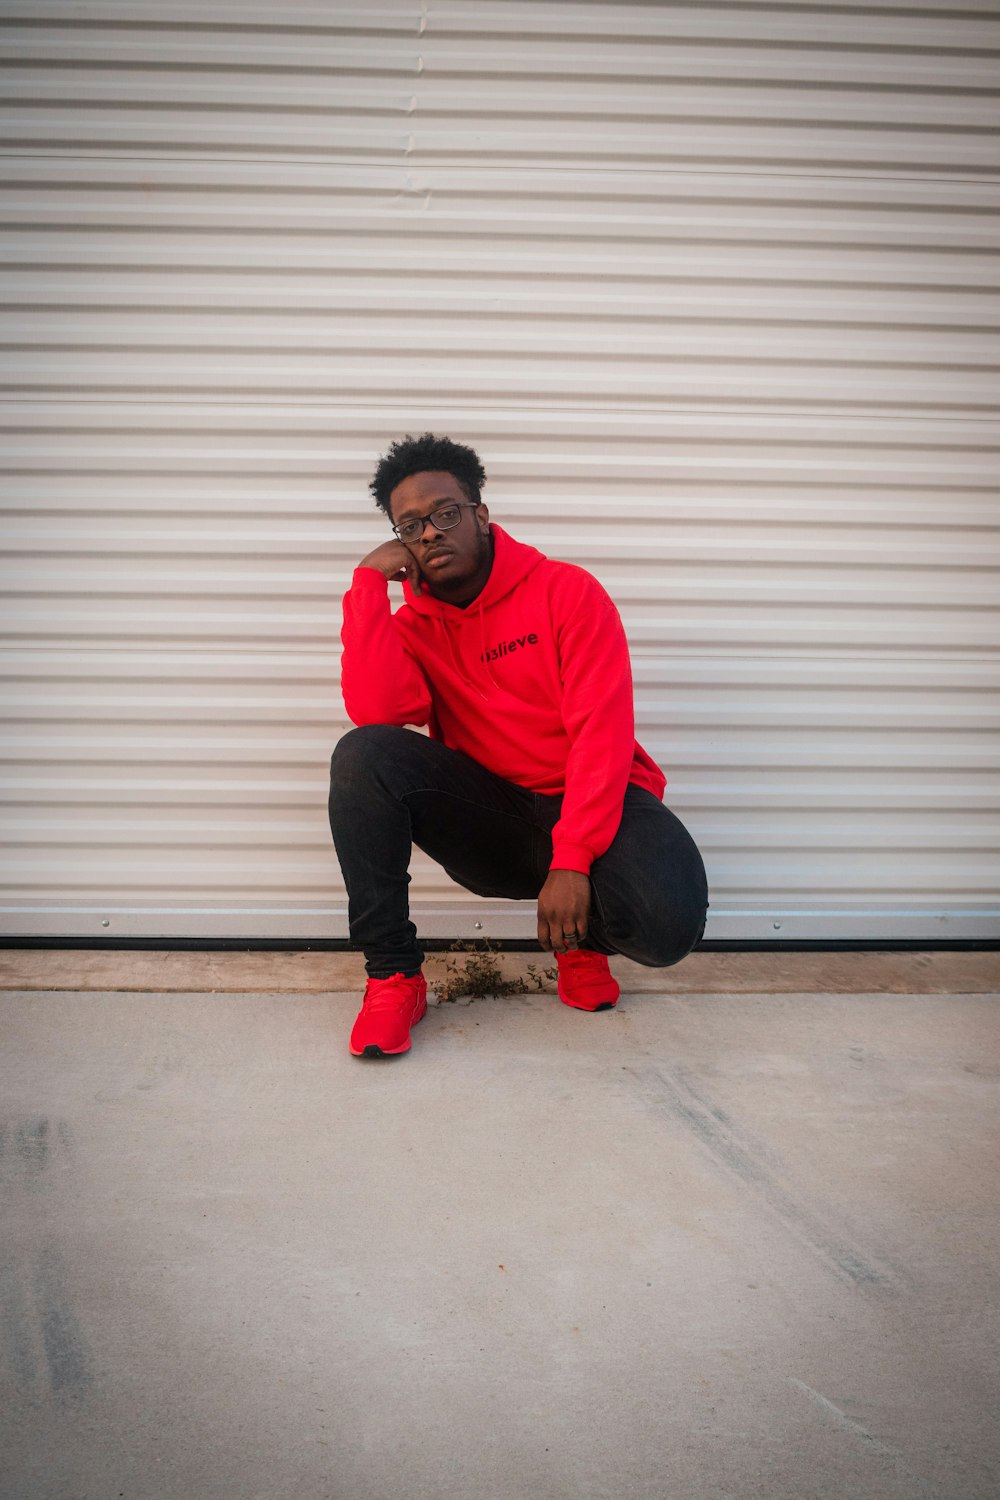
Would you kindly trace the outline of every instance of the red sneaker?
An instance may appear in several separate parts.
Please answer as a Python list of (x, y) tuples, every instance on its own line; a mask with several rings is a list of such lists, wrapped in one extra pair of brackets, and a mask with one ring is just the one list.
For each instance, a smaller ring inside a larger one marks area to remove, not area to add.
[(387, 979), (368, 978), (362, 1005), (350, 1037), (350, 1052), (356, 1056), (380, 1057), (402, 1053), (411, 1048), (410, 1028), (427, 1014), (426, 983), (421, 972), (411, 978), (398, 973)]
[(612, 976), (606, 956), (589, 950), (578, 949), (556, 954), (558, 969), (558, 994), (564, 1004), (587, 1011), (597, 1011), (614, 1007), (620, 994), (619, 986)]

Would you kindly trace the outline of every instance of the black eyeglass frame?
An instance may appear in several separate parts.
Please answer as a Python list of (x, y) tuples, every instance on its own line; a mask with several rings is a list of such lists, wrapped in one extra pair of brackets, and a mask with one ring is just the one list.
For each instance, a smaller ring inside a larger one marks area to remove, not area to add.
[[(443, 531), (455, 528), (461, 521), (461, 510), (466, 508), (473, 509), (479, 508), (480, 502), (467, 502), (450, 501), (419, 519), (415, 517), (403, 522), (401, 526), (392, 523), (391, 528), (397, 539), (405, 545), (417, 542), (422, 538), (427, 522), (432, 521), (436, 530)], [(436, 518), (453, 508), (459, 511), (458, 518), (444, 526)], [(419, 525), (419, 530), (413, 533), (408, 543), (402, 532), (415, 525)]]

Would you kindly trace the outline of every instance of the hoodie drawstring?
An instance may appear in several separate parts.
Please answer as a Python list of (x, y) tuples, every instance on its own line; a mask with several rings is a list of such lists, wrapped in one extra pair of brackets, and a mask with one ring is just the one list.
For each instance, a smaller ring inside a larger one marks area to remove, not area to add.
[[(449, 654), (457, 675), (485, 702), (490, 701), (476, 680), (468, 676), (463, 668), (448, 621), (441, 616), (436, 616), (437, 621), (443, 630)], [(480, 644), (485, 655), (485, 641), (482, 604), (478, 604), (477, 609), (480, 625)], [(495, 686), (499, 686), (488, 667), (486, 668)]]

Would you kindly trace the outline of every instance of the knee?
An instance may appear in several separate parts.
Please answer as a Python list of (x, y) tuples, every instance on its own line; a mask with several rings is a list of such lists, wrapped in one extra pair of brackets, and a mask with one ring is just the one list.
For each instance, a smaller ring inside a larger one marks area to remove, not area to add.
[(703, 910), (696, 914), (674, 913), (671, 920), (665, 920), (644, 931), (630, 934), (620, 944), (616, 944), (616, 951), (646, 967), (665, 968), (674, 966), (688, 956), (703, 938), (708, 914)]
[(392, 756), (398, 748), (400, 735), (410, 734), (405, 728), (380, 724), (373, 724), (354, 728), (342, 736), (334, 750), (331, 759), (331, 786), (339, 786), (369, 778), (387, 755)]

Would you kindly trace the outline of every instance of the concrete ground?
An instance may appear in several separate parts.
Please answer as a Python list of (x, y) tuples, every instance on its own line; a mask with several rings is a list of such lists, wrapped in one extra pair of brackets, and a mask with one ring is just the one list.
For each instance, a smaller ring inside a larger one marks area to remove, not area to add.
[[(232, 955), (203, 955), (15, 954), (3, 954), (0, 1177), (6, 1225), (0, 1244), (0, 1490), (5, 1500), (286, 1500), (750, 1500), (985, 1500), (999, 1495), (1000, 1003), (996, 955), (840, 955), (808, 959), (789, 980), (787, 955), (752, 955), (753, 990), (737, 956), (696, 955), (645, 994), (630, 988), (615, 1011), (586, 1016), (541, 993), (432, 1006), (407, 1056), (375, 1063), (350, 1058), (345, 1042), (358, 1004), (351, 961), (313, 955)], [(250, 960), (299, 980), (300, 989), (246, 985)], [(770, 957), (778, 987), (759, 984)]]

